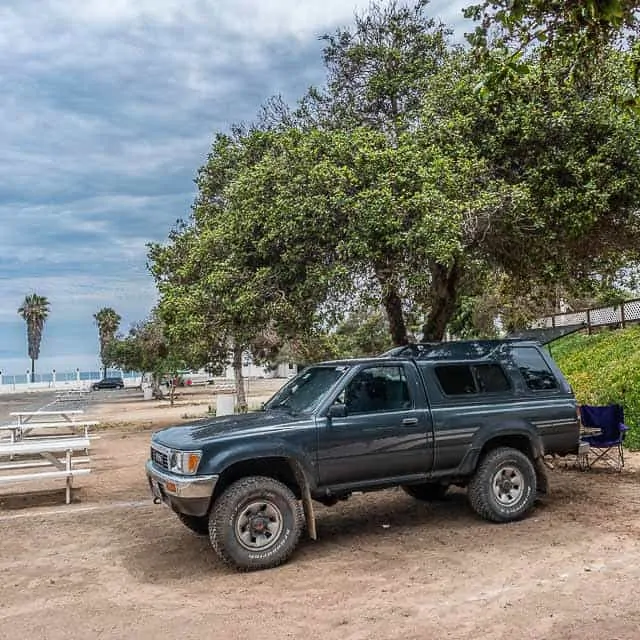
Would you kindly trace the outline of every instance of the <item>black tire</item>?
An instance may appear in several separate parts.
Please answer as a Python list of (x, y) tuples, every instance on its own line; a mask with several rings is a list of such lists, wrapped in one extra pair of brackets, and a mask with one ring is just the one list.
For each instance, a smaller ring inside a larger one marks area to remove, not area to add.
[(206, 536), (209, 534), (209, 525), (207, 516), (201, 516), (203, 517), (189, 515), (181, 513), (177, 513), (179, 520), (189, 529), (193, 532), (199, 535)]
[[(303, 512), (300, 504), (291, 490), (281, 482), (269, 477), (254, 476), (240, 479), (225, 489), (212, 508), (209, 519), (209, 536), (213, 548), (223, 562), (242, 571), (260, 570), (275, 567), (288, 560), (298, 543), (303, 526)], [(273, 527), (277, 530), (272, 533), (269, 527)], [(254, 536), (255, 531), (264, 531)]]
[(439, 501), (445, 499), (447, 493), (449, 488), (449, 484), (431, 483), (422, 483), (424, 484), (408, 485), (403, 485), (402, 488), (408, 495), (418, 500), (425, 501)]
[(537, 483), (534, 465), (530, 459), (520, 451), (506, 446), (488, 452), (481, 461), (468, 486), (468, 498), (472, 508), (478, 515), (489, 521), (503, 523), (517, 520), (525, 516), (532, 507), (536, 499)]

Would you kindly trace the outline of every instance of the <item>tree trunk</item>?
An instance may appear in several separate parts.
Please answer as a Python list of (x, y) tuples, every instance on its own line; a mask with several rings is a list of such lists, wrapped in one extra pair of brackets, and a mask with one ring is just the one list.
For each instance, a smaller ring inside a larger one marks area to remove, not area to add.
[(241, 346), (235, 346), (233, 353), (233, 366), (235, 382), (235, 386), (237, 401), (238, 413), (246, 413), (248, 409), (247, 399), (245, 394), (244, 379), (242, 369), (242, 356), (243, 350)]
[(103, 365), (103, 378), (106, 378), (107, 376), (107, 366), (105, 365)]
[(169, 392), (170, 406), (174, 407), (175, 391), (175, 379), (173, 375), (170, 379), (169, 388)]
[(390, 281), (391, 269), (382, 265), (376, 265), (375, 270), (376, 276), (382, 289), (382, 302), (388, 319), (391, 337), (395, 346), (402, 346), (408, 344), (408, 339), (407, 330), (402, 308), (402, 301), (395, 287)]
[(31, 358), (31, 380), (29, 380), (33, 383), (35, 380), (35, 359), (33, 358)]
[(455, 311), (458, 295), (458, 285), (460, 281), (461, 271), (459, 264), (456, 260), (451, 267), (437, 263), (431, 264), (430, 269), (432, 278), (430, 290), (431, 298), (431, 308), (425, 323), (422, 328), (422, 341), (439, 341), (443, 340), (447, 325)]
[(159, 380), (159, 376), (154, 373), (152, 375), (152, 389), (153, 397), (157, 399), (163, 399), (164, 395), (160, 386)]

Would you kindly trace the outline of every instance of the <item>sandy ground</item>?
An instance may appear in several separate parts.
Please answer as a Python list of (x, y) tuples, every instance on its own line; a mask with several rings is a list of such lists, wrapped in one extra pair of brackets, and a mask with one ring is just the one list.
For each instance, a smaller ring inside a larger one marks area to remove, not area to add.
[[(529, 639), (640, 639), (640, 454), (628, 455), (625, 473), (583, 472), (561, 466), (550, 472), (551, 492), (523, 522), (495, 526), (478, 519), (467, 506), (464, 491), (457, 491), (444, 503), (424, 506), (397, 489), (355, 497), (332, 508), (318, 508), (319, 541), (304, 539), (290, 563), (275, 570), (242, 575), (220, 565), (206, 540), (189, 532), (166, 507), (151, 504), (143, 471), (151, 427), (206, 410), (206, 405), (182, 405), (173, 409), (115, 399), (90, 405), (91, 413), (118, 425), (101, 429), (92, 449), (92, 475), (78, 479), (72, 506), (65, 506), (62, 484), (29, 485), (24, 495), (17, 486), (0, 488), (0, 639), (173, 638), (288, 638), (352, 640)], [(199, 391), (189, 399), (207, 401)]]

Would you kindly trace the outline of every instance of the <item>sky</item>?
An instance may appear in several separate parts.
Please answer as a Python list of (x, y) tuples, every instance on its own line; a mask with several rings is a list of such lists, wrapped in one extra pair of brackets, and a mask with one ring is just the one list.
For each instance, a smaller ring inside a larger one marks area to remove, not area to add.
[[(122, 315), (122, 332), (146, 317), (158, 297), (146, 266), (147, 242), (164, 240), (178, 218), (187, 218), (195, 195), (194, 176), (205, 160), (215, 131), (227, 131), (233, 122), (252, 121), (264, 100), (279, 93), (292, 104), (311, 86), (324, 82), (319, 35), (352, 23), (354, 11), (367, 7), (368, 0), (71, 0), (2, 0), (0, 7), (0, 257), (0, 372), (20, 375), (29, 369), (25, 323), (16, 312), (26, 294), (35, 293), (48, 297), (52, 309), (44, 330), (37, 372), (97, 369), (98, 340), (92, 314), (107, 305)], [(472, 26), (461, 17), (465, 0), (432, 0), (428, 11), (454, 28), (459, 40)]]

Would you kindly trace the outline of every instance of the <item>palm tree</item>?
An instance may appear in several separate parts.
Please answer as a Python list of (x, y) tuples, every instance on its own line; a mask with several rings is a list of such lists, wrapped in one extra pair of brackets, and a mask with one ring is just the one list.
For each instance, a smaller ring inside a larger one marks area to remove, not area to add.
[(121, 316), (113, 309), (109, 307), (104, 307), (94, 314), (94, 319), (98, 328), (100, 348), (100, 356), (103, 367), (103, 377), (106, 377), (107, 367), (108, 363), (104, 360), (107, 346), (114, 338), (120, 324)]
[(18, 312), (26, 322), (27, 327), (28, 349), (28, 354), (31, 359), (31, 380), (33, 383), (35, 371), (35, 360), (39, 358), (40, 347), (44, 325), (49, 313), (49, 308), (50, 304), (46, 297), (34, 293), (26, 296)]

